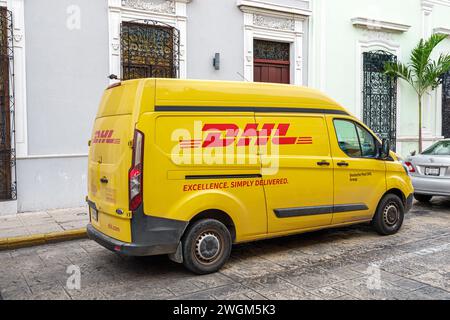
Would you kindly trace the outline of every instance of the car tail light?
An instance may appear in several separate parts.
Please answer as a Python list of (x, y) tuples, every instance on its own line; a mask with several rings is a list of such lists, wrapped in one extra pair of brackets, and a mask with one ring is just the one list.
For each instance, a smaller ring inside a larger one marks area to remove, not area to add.
[(410, 173), (415, 173), (416, 171), (414, 167), (411, 162), (405, 162), (405, 165)]
[(142, 204), (143, 184), (143, 166), (144, 136), (142, 132), (135, 130), (133, 142), (133, 149), (132, 166), (129, 172), (129, 207), (130, 211), (134, 211)]

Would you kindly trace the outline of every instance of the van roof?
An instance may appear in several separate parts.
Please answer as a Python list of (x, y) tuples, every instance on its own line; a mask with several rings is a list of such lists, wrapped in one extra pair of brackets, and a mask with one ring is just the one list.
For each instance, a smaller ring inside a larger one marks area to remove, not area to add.
[(261, 111), (269, 109), (273, 112), (287, 112), (291, 110), (307, 110), (314, 113), (324, 113), (349, 114), (346, 110), (334, 100), (317, 90), (300, 86), (280, 84), (245, 82), (166, 79), (143, 79), (143, 81), (153, 81), (156, 87), (155, 102), (155, 109), (164, 110), (175, 107), (178, 111), (203, 111), (203, 107), (207, 111), (212, 108), (219, 108), (236, 111)]

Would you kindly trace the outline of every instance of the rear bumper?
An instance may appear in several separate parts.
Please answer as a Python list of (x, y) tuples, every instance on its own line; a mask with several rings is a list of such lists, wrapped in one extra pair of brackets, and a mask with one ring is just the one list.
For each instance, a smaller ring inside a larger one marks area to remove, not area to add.
[(128, 243), (117, 240), (95, 229), (92, 224), (88, 224), (87, 229), (88, 237), (111, 251), (130, 256), (147, 256), (167, 254), (172, 254), (176, 252), (182, 236), (189, 222), (154, 217), (145, 215), (141, 208), (134, 212), (131, 221), (132, 242)]
[(102, 233), (97, 230), (90, 224), (88, 224), (87, 229), (87, 234), (90, 239), (95, 241), (104, 247), (112, 251), (123, 254), (131, 256), (146, 256), (164, 254), (175, 252), (178, 244), (173, 245), (176, 247), (167, 244), (163, 245), (159, 245), (155, 244), (151, 245), (143, 245), (123, 242), (110, 237)]
[(411, 179), (416, 193), (420, 194), (436, 196), (450, 196), (450, 179), (434, 178), (424, 177), (412, 176)]

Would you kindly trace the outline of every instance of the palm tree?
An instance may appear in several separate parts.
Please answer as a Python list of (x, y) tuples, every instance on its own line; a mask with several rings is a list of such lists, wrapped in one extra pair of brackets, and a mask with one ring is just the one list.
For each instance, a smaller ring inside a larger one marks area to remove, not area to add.
[(409, 83), (414, 89), (417, 94), (419, 102), (419, 153), (422, 153), (422, 99), (425, 94), (437, 88), (442, 82), (442, 76), (446, 73), (450, 71), (450, 54), (441, 54), (439, 58), (435, 61), (431, 60), (431, 54), (438, 44), (448, 37), (446, 35), (438, 34), (434, 34), (427, 40), (421, 39), (418, 45), (411, 51), (410, 63), (406, 64), (398, 62), (389, 62), (385, 64), (385, 74), (394, 78), (400, 78)]

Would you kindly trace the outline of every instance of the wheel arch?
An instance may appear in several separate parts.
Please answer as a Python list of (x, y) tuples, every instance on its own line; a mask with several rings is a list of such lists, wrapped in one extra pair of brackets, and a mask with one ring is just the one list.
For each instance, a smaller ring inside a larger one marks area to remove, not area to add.
[(191, 225), (197, 221), (205, 219), (212, 219), (217, 220), (225, 225), (229, 231), (233, 242), (236, 240), (236, 226), (231, 216), (224, 211), (219, 209), (207, 209), (195, 215), (189, 222), (188, 226)]
[(380, 200), (379, 202), (381, 202), (381, 201), (385, 196), (389, 194), (393, 194), (397, 196), (401, 199), (402, 202), (406, 209), (407, 202), (407, 198), (406, 196), (400, 189), (396, 188), (392, 188), (387, 191), (383, 195)]

